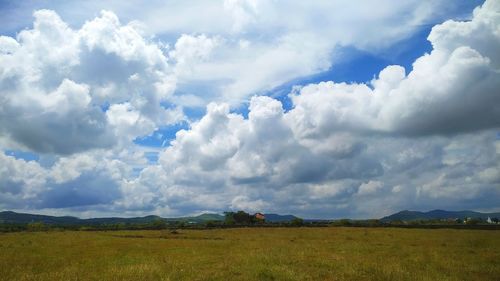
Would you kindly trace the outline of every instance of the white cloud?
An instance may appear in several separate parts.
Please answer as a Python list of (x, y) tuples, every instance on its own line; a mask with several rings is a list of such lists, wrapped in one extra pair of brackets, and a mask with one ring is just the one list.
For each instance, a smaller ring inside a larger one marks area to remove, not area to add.
[[(190, 56), (190, 67), (179, 67), (177, 71), (184, 74), (183, 83), (188, 84), (179, 86), (180, 93), (199, 96), (203, 101), (186, 105), (205, 105), (212, 101), (227, 102), (233, 107), (247, 101), (250, 96), (262, 93), (291, 80), (324, 71), (335, 65), (337, 47), (347, 46), (375, 53), (412, 35), (422, 25), (435, 22), (440, 16), (440, 11), (451, 9), (449, 4), (442, 1), (407, 1), (402, 3), (391, 1), (380, 1), (376, 3), (357, 1), (348, 4), (341, 1), (318, 1), (313, 6), (299, 1), (232, 1), (190, 2), (192, 9), (187, 9), (177, 3), (168, 2), (157, 5), (153, 8), (146, 6), (140, 11), (130, 11), (128, 5), (116, 5), (116, 10), (125, 15), (132, 13), (139, 18), (159, 36), (163, 34), (169, 38), (179, 35), (174, 53), (187, 52)], [(193, 58), (198, 56), (191, 51), (212, 50), (211, 55), (193, 64)], [(213, 38), (217, 38), (217, 47), (213, 48)], [(198, 49), (192, 47), (195, 41)], [(175, 101), (184, 102), (180, 98)]]
[(204, 61), (208, 59), (212, 51), (218, 44), (218, 38), (209, 38), (205, 35), (193, 36), (184, 34), (175, 42), (175, 49), (169, 52), (169, 56), (176, 61), (176, 71), (179, 76), (188, 75), (192, 72), (192, 68), (198, 63)]
[(254, 0), (224, 0), (224, 9), (228, 11), (231, 15), (233, 20), (233, 25), (232, 29), (236, 32), (240, 31), (248, 25), (252, 23), (255, 23), (258, 12), (258, 7), (262, 1)]
[[(136, 137), (150, 134), (158, 127), (173, 123), (184, 118), (180, 108), (166, 109), (159, 103), (165, 102), (175, 88), (175, 83), (161, 46), (150, 41), (142, 36), (137, 23), (132, 22), (124, 26), (112, 12), (103, 11), (99, 17), (85, 23), (81, 29), (74, 31), (54, 12), (49, 10), (39, 10), (34, 13), (35, 20), (33, 28), (21, 31), (16, 39), (2, 36), (0, 47), (0, 88), (2, 92), (0, 111), (2, 118), (0, 129), (1, 133), (20, 145), (37, 152), (69, 154), (90, 149), (108, 147), (118, 144), (128, 143)], [(126, 113), (137, 121), (124, 123)], [(107, 113), (102, 109), (107, 106), (111, 109)], [(118, 112), (122, 113), (122, 118), (117, 117)], [(126, 106), (127, 110), (117, 110)]]
[(269, 208), (269, 204), (260, 199), (254, 200), (252, 200), (246, 196), (237, 196), (233, 198), (233, 199), (230, 206), (231, 210), (244, 210), (248, 212), (258, 212), (264, 209)]
[(67, 157), (61, 158), (55, 163), (51, 170), (51, 176), (57, 184), (58, 183), (66, 182), (72, 180), (80, 176), (82, 173), (92, 169), (97, 166), (97, 162), (94, 158), (89, 155), (82, 154), (68, 158)]
[(115, 54), (126, 61), (138, 61), (151, 67), (156, 67), (160, 70), (164, 69), (167, 64), (167, 60), (158, 45), (149, 43), (143, 36), (141, 31), (142, 25), (137, 22), (131, 22), (126, 25), (122, 25), (117, 17), (113, 12), (107, 11), (102, 11), (100, 16), (90, 21), (86, 22), (78, 32), (81, 43), (85, 45), (91, 51), (95, 49), (100, 49), (107, 53)]
[[(351, 84), (327, 82), (309, 85), (295, 91), (291, 96), (295, 106), (290, 115), (296, 125), (294, 132), (304, 138), (321, 134), (325, 137), (330, 133), (342, 130), (376, 131), (409, 135), (450, 134), (467, 131), (499, 127), (500, 114), (498, 89), (500, 88), (499, 57), (489, 48), (500, 42), (500, 34), (498, 30), (498, 13), (492, 13), (491, 9), (498, 12), (499, 8), (488, 2), (481, 8), (476, 9), (472, 21), (457, 23), (450, 21), (434, 27), (429, 37), (434, 47), (431, 53), (418, 58), (413, 65), (413, 70), (406, 76), (403, 68), (398, 66), (390, 66), (381, 71), (378, 78), (368, 84)], [(467, 32), (460, 32), (457, 26)]]
[(43, 166), (36, 161), (27, 161), (0, 153), (0, 163), (2, 163), (0, 170), (0, 208), (17, 209), (74, 208), (85, 206), (107, 205), (107, 209), (111, 210), (115, 201), (123, 197), (123, 183), (128, 179), (133, 176), (132, 165), (125, 162), (127, 157), (122, 156), (123, 161), (115, 158), (109, 151), (108, 153), (83, 153), (57, 159), (52, 165)]
[(37, 192), (46, 185), (46, 177), (44, 169), (37, 163), (33, 161), (16, 160), (12, 157), (8, 156), (3, 153), (0, 153), (0, 201), (0, 205), (17, 205), (24, 200), (28, 200), (34, 197)]
[(485, 169), (479, 173), (479, 177), (483, 182), (490, 183), (496, 183), (496, 184), (500, 183), (500, 167), (496, 166), (498, 167), (490, 167)]
[(375, 193), (382, 188), (383, 188), (383, 183), (379, 181), (369, 181), (366, 183), (362, 183), (359, 187), (359, 189), (357, 193), (359, 195), (369, 195)]

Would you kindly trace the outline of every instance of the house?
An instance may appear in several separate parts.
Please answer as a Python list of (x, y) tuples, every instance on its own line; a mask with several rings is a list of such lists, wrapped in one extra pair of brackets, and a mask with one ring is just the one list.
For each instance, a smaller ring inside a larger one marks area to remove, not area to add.
[(257, 220), (263, 220), (261, 221), (265, 220), (265, 215), (261, 213), (255, 213), (254, 216)]
[(487, 223), (492, 224), (493, 222), (489, 216), (487, 219)]

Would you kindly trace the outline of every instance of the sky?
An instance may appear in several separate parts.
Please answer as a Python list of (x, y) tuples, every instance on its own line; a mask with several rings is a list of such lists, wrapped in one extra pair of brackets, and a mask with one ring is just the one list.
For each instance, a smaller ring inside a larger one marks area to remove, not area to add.
[(306, 1), (262, 0), (186, 1), (0, 1), (0, 210), (85, 217), (157, 215), (171, 217), (232, 210), (296, 215), (306, 218), (378, 218), (402, 210), (457, 210), (500, 211), (500, 27), (500, 0), (458, 0)]

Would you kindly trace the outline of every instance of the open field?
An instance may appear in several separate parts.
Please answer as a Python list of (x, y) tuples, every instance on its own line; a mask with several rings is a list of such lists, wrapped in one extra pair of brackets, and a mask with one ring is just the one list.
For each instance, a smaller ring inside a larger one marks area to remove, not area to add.
[(179, 230), (178, 235), (167, 231), (49, 232), (29, 232), (0, 234), (0, 280), (230, 280), (500, 280), (500, 231), (435, 229), (355, 228), (329, 227), (325, 228), (254, 228), (199, 230)]

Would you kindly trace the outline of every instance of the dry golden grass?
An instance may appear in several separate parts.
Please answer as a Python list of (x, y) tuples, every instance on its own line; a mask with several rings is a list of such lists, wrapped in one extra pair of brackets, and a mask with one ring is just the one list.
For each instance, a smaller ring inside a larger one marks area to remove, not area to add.
[(178, 235), (167, 231), (53, 232), (41, 233), (18, 233), (0, 234), (0, 280), (211, 280), (500, 280), (500, 231), (462, 230), (440, 229), (350, 228), (331, 227), (327, 228), (257, 228), (198, 230), (180, 230)]

